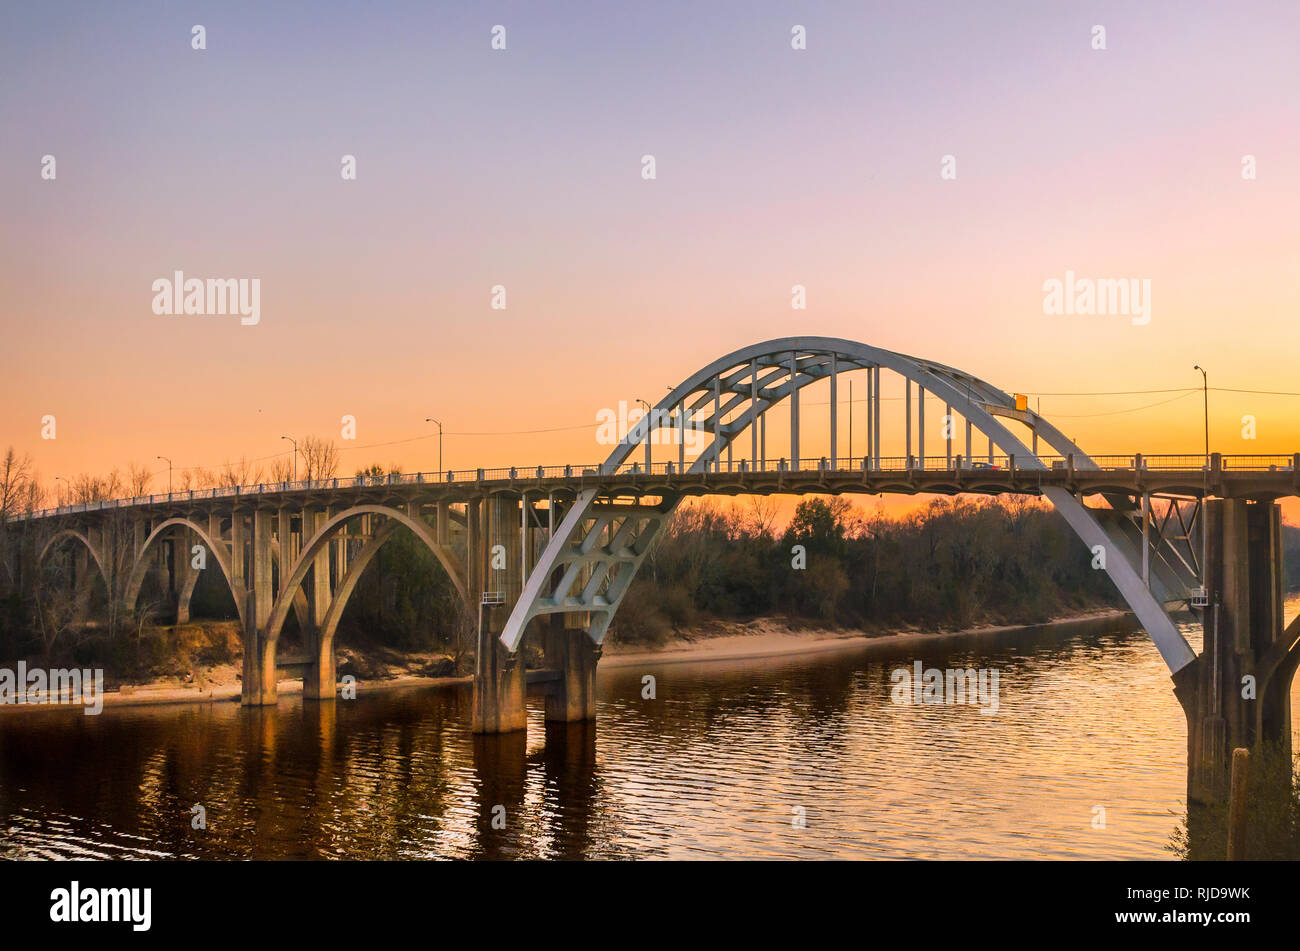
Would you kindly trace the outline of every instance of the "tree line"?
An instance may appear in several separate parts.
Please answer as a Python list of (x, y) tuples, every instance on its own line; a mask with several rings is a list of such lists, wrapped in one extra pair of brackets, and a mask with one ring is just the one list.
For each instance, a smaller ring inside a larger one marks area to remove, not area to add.
[(631, 588), (614, 624), (626, 640), (657, 640), (709, 618), (740, 620), (773, 614), (815, 624), (871, 630), (916, 626), (952, 629), (984, 623), (1028, 623), (1087, 608), (1119, 605), (1118, 595), (1103, 573), (1091, 568), (1091, 553), (1048, 506), (1035, 499), (1009, 496), (997, 499), (942, 498), (898, 518), (857, 508), (845, 497), (801, 499), (788, 525), (778, 529), (772, 503), (754, 499), (746, 508), (701, 501), (679, 508)]

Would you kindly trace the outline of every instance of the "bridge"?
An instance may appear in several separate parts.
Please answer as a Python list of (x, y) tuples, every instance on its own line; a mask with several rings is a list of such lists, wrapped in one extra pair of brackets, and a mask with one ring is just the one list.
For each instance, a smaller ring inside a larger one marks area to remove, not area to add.
[[(362, 572), (394, 533), (408, 531), (428, 547), (448, 574), (477, 630), (472, 729), (487, 734), (525, 729), (527, 676), (519, 657), (525, 637), (538, 638), (545, 658), (547, 720), (569, 721), (595, 718), (594, 681), (601, 643), (637, 571), (677, 505), (691, 496), (752, 494), (933, 493), (1025, 494), (1046, 497), (1095, 556), (1160, 652), (1189, 722), (1189, 796), (1199, 801), (1222, 796), (1232, 747), (1289, 742), (1289, 689), (1300, 654), (1300, 625), (1283, 626), (1280, 498), (1300, 495), (1300, 454), (1265, 456), (1210, 454), (1090, 456), (1019, 397), (952, 367), (843, 339), (793, 336), (744, 347), (699, 369), (631, 424), (602, 464), (464, 470), (240, 486), (90, 503), (26, 513), (7, 527), (24, 535), (24, 584), (39, 585), (41, 562), (61, 550), (74, 558), (73, 583), (85, 591), (101, 580), (109, 605), (132, 612), (147, 580), (169, 597), (177, 621), (186, 621), (198, 573), (191, 552), (214, 562), (235, 600), (244, 636), (242, 699), (246, 705), (274, 704), (282, 676), (302, 676), (305, 698), (327, 702), (336, 696), (334, 641), (338, 623)], [(1202, 654), (1196, 656), (1168, 613), (1187, 606), (1200, 613), (1205, 632)], [(277, 646), (291, 613), (303, 639), (302, 656), (281, 656)], [(859, 424), (844, 425), (844, 384), (866, 393)], [(802, 424), (800, 402), (828, 407), (826, 427)], [(769, 431), (785, 445), (786, 456), (768, 455)], [(1253, 678), (1254, 697), (1242, 697), (1246, 677)]]

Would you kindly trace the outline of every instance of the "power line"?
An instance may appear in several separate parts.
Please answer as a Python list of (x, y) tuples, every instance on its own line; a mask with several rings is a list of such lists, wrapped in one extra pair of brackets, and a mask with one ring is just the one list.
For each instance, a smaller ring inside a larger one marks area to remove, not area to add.
[[(1038, 392), (1026, 391), (1025, 395), (1034, 396), (1077, 397), (1102, 396), (1143, 395), (1170, 393), (1201, 392), (1201, 387), (1119, 391)], [(1300, 396), (1300, 392), (1284, 391), (1258, 390), (1222, 387), (1208, 387), (1209, 391), (1214, 392), (1283, 396)]]
[(1105, 412), (1085, 414), (1066, 414), (1052, 413), (1052, 418), (1070, 418), (1074, 419), (1104, 417), (1142, 411), (1167, 404), (1184, 398), (1193, 394), (1195, 389), (1170, 398), (1141, 406)]

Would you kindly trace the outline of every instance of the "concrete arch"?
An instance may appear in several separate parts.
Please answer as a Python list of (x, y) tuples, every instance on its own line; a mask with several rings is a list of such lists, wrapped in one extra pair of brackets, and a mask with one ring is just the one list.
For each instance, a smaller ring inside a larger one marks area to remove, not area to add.
[[(149, 566), (145, 557), (152, 544), (169, 528), (183, 527), (195, 533), (216, 560), (234, 600), (241, 624), (245, 622), (245, 610), (242, 578), (237, 582), (233, 575), (229, 557), (223, 543), (212, 539), (205, 528), (188, 519), (177, 517), (166, 520), (154, 528), (146, 538), (136, 556), (135, 562), (124, 595), (125, 605), (132, 610), (137, 602)], [(192, 594), (192, 583), (188, 588)]]
[(37, 562), (38, 567), (43, 563), (47, 555), (61, 539), (70, 537), (79, 541), (86, 547), (95, 563), (110, 597), (112, 590), (107, 569), (102, 555), (91, 542), (87, 535), (74, 529), (65, 528), (56, 532), (46, 541), (38, 555)]
[[(704, 415), (702, 428), (711, 438), (686, 471), (705, 472), (719, 468), (723, 450), (741, 434), (754, 428), (767, 410), (797, 395), (803, 387), (851, 369), (890, 370), (943, 401), (1003, 452), (1016, 457), (1017, 469), (1047, 469), (1047, 465), (1003, 424), (1001, 419), (1017, 419), (1059, 454), (1073, 454), (1077, 468), (1097, 468), (1095, 462), (1059, 430), (1033, 411), (1017, 409), (1014, 398), (991, 384), (953, 367), (844, 339), (824, 337), (786, 337), (744, 347), (706, 365), (668, 393), (617, 445), (600, 470), (605, 475), (614, 473), (659, 430), (684, 424), (684, 412)], [(591, 537), (584, 527), (596, 498), (596, 489), (585, 489), (569, 509), (527, 581), (500, 637), (507, 649), (516, 650), (530, 620), (540, 615), (579, 610), (592, 612), (588, 635), (599, 644), (649, 544), (630, 556), (608, 549), (603, 566), (612, 569), (617, 560), (618, 583), (602, 595), (590, 584), (579, 599), (568, 595), (568, 588), (547, 587), (556, 568), (590, 562)], [(1193, 661), (1196, 656), (1130, 562), (1116, 552), (1104, 567), (1174, 673)], [(1064, 487), (1044, 486), (1043, 493), (1086, 545), (1112, 550), (1113, 539), (1090, 509)], [(792, 431), (798, 432), (797, 401), (791, 406)]]
[(321, 622), (316, 644), (318, 655), (315, 659), (322, 669), (332, 670), (334, 643), (338, 625), (352, 593), (366, 568), (399, 527), (399, 522), (387, 521), (379, 528), (349, 565), (344, 577), (335, 591), (325, 615)]
[[(365, 514), (376, 514), (384, 517), (396, 525), (403, 525), (426, 545), (446, 570), (462, 599), (469, 603), (468, 590), (462, 568), (448, 549), (438, 544), (433, 530), (421, 520), (396, 509), (374, 504), (362, 504), (333, 515), (302, 548), (293, 569), (274, 602), (267, 626), (267, 640), (273, 644), (278, 640), (294, 596), (300, 588), (316, 558), (346, 522)], [(332, 598), (330, 608), (321, 624), (330, 621), (329, 614), (338, 603), (338, 615), (332, 619), (335, 627), (348, 597), (339, 598), (338, 594), (350, 594), (361, 574), (349, 572), (339, 583), (338, 593)], [(393, 534), (385, 523), (361, 551), (367, 563), (381, 546), (371, 544), (382, 534), (384, 542)]]

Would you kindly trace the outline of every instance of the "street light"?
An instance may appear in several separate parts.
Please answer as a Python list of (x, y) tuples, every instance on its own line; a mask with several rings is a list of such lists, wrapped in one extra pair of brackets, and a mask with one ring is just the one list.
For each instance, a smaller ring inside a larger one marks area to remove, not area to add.
[(279, 437), (283, 440), (287, 440), (291, 442), (293, 446), (294, 458), (294, 482), (297, 482), (297, 461), (298, 449), (296, 441), (290, 437), (281, 435), (283, 436)]
[[(61, 481), (65, 482), (65, 485), (70, 485), (65, 477), (59, 476), (55, 476), (54, 478), (56, 482)], [(58, 507), (62, 507), (63, 503), (61, 494), (58, 504)]]
[(1204, 421), (1205, 435), (1205, 464), (1207, 473), (1209, 468), (1209, 433), (1208, 410), (1208, 378), (1205, 370), (1198, 365), (1196, 365), (1192, 368), (1201, 372), (1203, 379)]
[[(1208, 377), (1206, 371), (1197, 364), (1192, 368), (1201, 372), (1203, 379), (1203, 393), (1205, 446), (1204, 485), (1200, 516), (1202, 538), (1201, 583), (1200, 589), (1196, 594), (1203, 605), (1209, 604), (1206, 593), (1208, 574), (1208, 504), (1210, 461), (1208, 407)], [(1193, 606), (1195, 606), (1197, 599), (1193, 599)]]
[(442, 468), (442, 424), (437, 420), (430, 417), (425, 419), (425, 422), (433, 422), (438, 426), (439, 434), (439, 447), (438, 454), (440, 478), (444, 475)]
[(170, 458), (159, 455), (158, 459), (167, 461), (169, 465), (169, 490), (168, 495), (172, 495), (172, 461)]
[(650, 434), (650, 429), (652, 422), (652, 409), (650, 405), (647, 401), (639, 398), (635, 401), (645, 406), (646, 410), (645, 463), (647, 475), (652, 471), (652, 464)]

